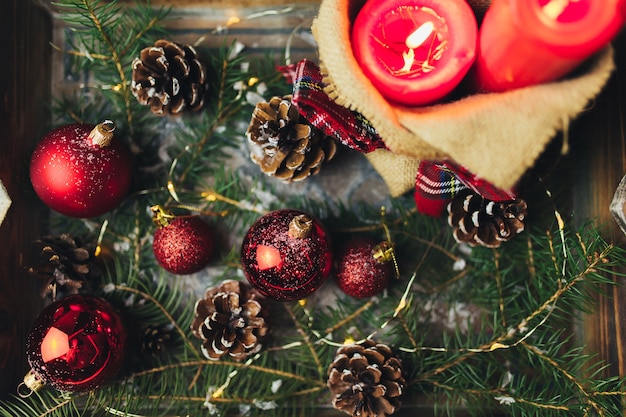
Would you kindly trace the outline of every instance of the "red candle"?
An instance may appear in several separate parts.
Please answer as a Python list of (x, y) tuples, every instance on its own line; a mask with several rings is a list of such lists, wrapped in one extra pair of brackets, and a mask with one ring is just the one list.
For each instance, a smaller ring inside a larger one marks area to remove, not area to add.
[(445, 97), (457, 86), (466, 74), (474, 61), (477, 41), (477, 23), (472, 10), (464, 0), (369, 0), (359, 12), (352, 27), (351, 41), (354, 54), (363, 72), (386, 100), (409, 106), (418, 106), (432, 103)]
[(502, 91), (556, 80), (569, 73), (583, 61), (609, 43), (621, 28), (626, 17), (626, 1), (622, 0), (494, 0), (486, 13), (479, 32), (479, 42), (475, 76), (478, 88), (488, 91)]

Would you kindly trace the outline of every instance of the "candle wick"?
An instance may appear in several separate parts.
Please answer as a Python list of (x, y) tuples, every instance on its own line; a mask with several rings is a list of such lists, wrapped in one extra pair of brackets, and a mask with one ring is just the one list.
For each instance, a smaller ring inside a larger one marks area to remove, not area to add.
[(573, 2), (577, 2), (580, 0), (551, 0), (542, 7), (544, 13), (549, 19), (555, 20), (562, 15), (567, 7)]
[(405, 43), (410, 50), (415, 49), (421, 46), (428, 38), (434, 30), (434, 26), (433, 22), (429, 21), (424, 23), (407, 37)]
[(402, 57), (403, 55), (404, 65), (398, 72), (401, 73), (409, 73), (411, 70), (414, 62), (415, 52), (414, 54), (414, 49), (409, 49), (408, 52), (403, 52)]

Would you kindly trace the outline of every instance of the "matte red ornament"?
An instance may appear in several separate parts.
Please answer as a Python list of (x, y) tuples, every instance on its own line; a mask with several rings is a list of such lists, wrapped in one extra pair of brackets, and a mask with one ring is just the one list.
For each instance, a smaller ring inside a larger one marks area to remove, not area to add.
[(383, 291), (389, 284), (394, 272), (393, 262), (384, 254), (385, 249), (390, 247), (387, 242), (378, 243), (371, 239), (363, 238), (351, 241), (344, 245), (338, 257), (335, 275), (336, 283), (341, 290), (348, 295), (360, 299), (374, 296)]
[(32, 369), (25, 378), (25, 384), (34, 391), (46, 384), (62, 391), (74, 392), (92, 390), (110, 381), (119, 371), (123, 363), (126, 351), (126, 331), (120, 317), (111, 305), (103, 299), (85, 295), (70, 295), (49, 305), (38, 316), (28, 337), (26, 346), (28, 361)]
[(112, 137), (116, 126), (110, 120), (94, 126), (89, 124), (71, 124), (60, 127), (49, 132), (37, 145), (32, 155), (30, 165), (30, 179), (36, 193), (48, 207), (66, 216), (82, 218), (96, 217), (116, 208), (128, 194), (132, 178), (132, 167), (130, 153), (120, 139)]
[(241, 252), (241, 261), (245, 275), (250, 284), (256, 288), (264, 295), (279, 301), (291, 301), (307, 297), (320, 287), (329, 276), (332, 265), (332, 257), (330, 240), (321, 222), (304, 212), (292, 209), (283, 209), (271, 212), (258, 219), (248, 231), (243, 240)]
[(176, 217), (164, 211), (160, 207), (156, 206), (152, 208), (155, 214), (153, 219), (158, 226), (154, 234), (153, 245), (153, 253), (160, 266), (172, 273), (180, 275), (192, 274), (201, 270), (208, 264), (213, 255), (214, 247), (213, 230), (200, 216), (186, 216)]

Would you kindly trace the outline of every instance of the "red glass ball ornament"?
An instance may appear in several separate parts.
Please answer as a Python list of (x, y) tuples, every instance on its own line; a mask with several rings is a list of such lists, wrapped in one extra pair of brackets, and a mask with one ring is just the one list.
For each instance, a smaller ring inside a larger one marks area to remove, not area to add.
[(84, 295), (71, 295), (54, 302), (45, 308), (37, 318), (27, 339), (27, 355), (31, 370), (39, 380), (60, 390), (74, 392), (92, 390), (111, 380), (118, 372), (123, 364), (126, 348), (126, 331), (120, 317), (108, 302), (100, 298)]
[(348, 295), (360, 299), (374, 296), (383, 291), (389, 284), (394, 271), (393, 264), (389, 258), (384, 255), (384, 250), (389, 247), (387, 242), (379, 243), (371, 239), (364, 238), (351, 241), (344, 245), (337, 258), (335, 273), (336, 283), (341, 290)]
[(279, 301), (290, 301), (307, 297), (321, 286), (330, 274), (332, 263), (332, 253), (329, 237), (321, 222), (304, 212), (292, 209), (282, 209), (268, 213), (257, 220), (248, 231), (243, 240), (241, 252), (241, 262), (247, 280), (264, 295)]
[(190, 274), (200, 271), (207, 265), (213, 255), (214, 247), (213, 230), (202, 218), (196, 216), (174, 217), (169, 220), (164, 211), (159, 213), (158, 209), (152, 208), (156, 210), (154, 220), (158, 225), (157, 229), (154, 234), (153, 245), (153, 253), (159, 265), (171, 273), (179, 275)]
[(52, 130), (38, 143), (31, 157), (30, 166), (30, 179), (36, 193), (49, 208), (69, 217), (85, 218), (99, 216), (117, 207), (126, 196), (130, 188), (132, 176), (132, 167), (130, 153), (122, 141), (114, 137), (115, 126), (110, 120), (95, 126), (88, 124), (70, 124)]

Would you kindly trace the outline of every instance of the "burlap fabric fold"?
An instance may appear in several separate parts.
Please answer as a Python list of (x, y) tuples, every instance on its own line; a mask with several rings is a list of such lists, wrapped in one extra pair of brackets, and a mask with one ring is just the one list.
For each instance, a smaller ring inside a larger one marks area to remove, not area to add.
[(386, 182), (392, 195), (396, 196), (414, 189), (416, 171), (411, 172), (420, 160), (449, 158), (498, 187), (510, 189), (533, 164), (548, 142), (574, 118), (582, 112), (588, 104), (602, 89), (614, 68), (612, 47), (608, 46), (586, 63), (583, 71), (559, 81), (500, 93), (474, 94), (455, 101), (424, 107), (407, 108), (389, 102), (381, 96), (361, 70), (352, 53), (350, 42), (350, 25), (364, 0), (323, 0), (312, 28), (318, 47), (319, 58), (328, 78), (324, 80), (328, 85), (327, 94), (339, 103), (364, 115), (378, 131), (390, 151), (378, 151), (368, 154), (370, 161)]

